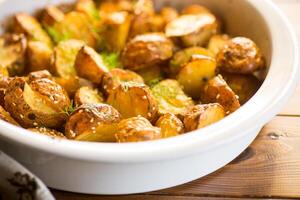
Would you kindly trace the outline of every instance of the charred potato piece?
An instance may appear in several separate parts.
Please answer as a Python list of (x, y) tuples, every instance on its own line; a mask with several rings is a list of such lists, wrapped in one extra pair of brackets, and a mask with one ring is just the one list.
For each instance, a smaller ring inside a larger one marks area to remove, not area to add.
[(181, 69), (178, 74), (177, 78), (178, 82), (182, 85), (184, 90), (186, 94), (196, 99), (200, 97), (200, 92), (203, 87), (207, 82), (207, 81), (215, 76), (216, 64), (216, 62), (214, 58), (207, 56), (199, 55), (195, 55), (191, 58), (193, 59), (183, 67)]
[(82, 87), (76, 91), (78, 92), (75, 93), (74, 100), (75, 106), (78, 107), (84, 104), (93, 104), (105, 102), (104, 101), (102, 94), (96, 89), (94, 89), (90, 87), (84, 86), (86, 87)]
[(173, 56), (173, 44), (164, 34), (160, 33), (149, 33), (147, 34), (139, 35), (134, 38), (128, 42), (123, 51), (122, 58), (122, 62), (125, 68), (132, 70), (137, 70), (157, 65), (162, 64)]
[(114, 90), (110, 94), (107, 99), (107, 103), (111, 105), (118, 110), (125, 119), (137, 116), (141, 116), (146, 118), (151, 121), (156, 120), (158, 110), (158, 106), (156, 101), (150, 90), (146, 85), (138, 83), (130, 82), (123, 82)]
[(55, 47), (52, 59), (52, 63), (50, 67), (50, 69), (51, 73), (57, 76), (61, 77), (76, 76), (76, 71), (74, 66), (76, 60), (77, 54), (84, 45), (84, 42), (83, 42), (79, 40), (68, 40), (60, 42), (56, 47)]
[(222, 76), (229, 86), (239, 98), (239, 102), (242, 104), (244, 104), (257, 92), (261, 85), (261, 82), (253, 75), (232, 74), (227, 73), (222, 73)]
[(1, 69), (5, 70), (5, 68), (6, 68), (10, 76), (22, 75), (24, 71), (25, 65), (25, 56), (27, 45), (27, 41), (24, 35), (22, 34), (7, 34), (1, 37), (0, 38), (0, 63)]
[(81, 48), (76, 57), (75, 64), (75, 68), (78, 75), (79, 76), (88, 80), (98, 85), (101, 81), (103, 74), (108, 72), (108, 70), (103, 61), (102, 57), (93, 49), (89, 47), (85, 46)]
[(0, 119), (14, 125), (19, 126), (21, 126), (11, 117), (10, 113), (8, 113), (1, 105), (0, 108)]
[(134, 117), (132, 118), (126, 119), (121, 121), (118, 125), (118, 130), (116, 134), (116, 138), (117, 142), (121, 143), (132, 142), (151, 141), (152, 140), (161, 139), (162, 137), (161, 133), (160, 128), (154, 127), (146, 118), (142, 117)]
[(136, 73), (129, 70), (125, 70), (117, 68), (113, 69), (109, 72), (104, 74), (101, 84), (101, 88), (104, 94), (107, 96), (122, 83), (125, 82), (131, 82), (144, 83), (144, 81), (142, 77)]
[(157, 83), (161, 80), (163, 79), (164, 74), (162, 68), (162, 67), (157, 65), (157, 66), (150, 67), (143, 69), (137, 71), (138, 74), (143, 78), (145, 83), (150, 86)]
[(256, 71), (264, 68), (264, 60), (260, 51), (256, 44), (251, 40), (247, 38), (241, 37), (237, 37), (232, 39), (221, 49), (217, 55), (217, 64), (219, 69), (225, 72), (243, 74), (251, 74)]
[(47, 30), (47, 27), (52, 26), (56, 23), (61, 22), (64, 18), (64, 13), (56, 7), (54, 6), (48, 6), (44, 11), (41, 18), (42, 24)]
[(95, 85), (89, 81), (85, 79), (80, 78), (76, 76), (70, 76), (66, 77), (53, 77), (53, 80), (64, 88), (67, 92), (70, 97), (73, 97), (78, 89), (85, 86), (89, 87), (93, 87)]
[(215, 16), (209, 13), (202, 13), (204, 14), (188, 15), (183, 15), (174, 20), (167, 24), (165, 31), (167, 37), (175, 38), (179, 38), (183, 45), (187, 47), (192, 46), (203, 46), (207, 44), (211, 36), (217, 33), (218, 31), (218, 26), (219, 28), (218, 22)]
[(230, 37), (228, 35), (224, 34), (222, 35), (216, 35), (212, 36), (210, 40), (209, 41), (208, 45), (208, 49), (216, 56), (219, 52), (227, 43), (230, 39)]
[(52, 42), (46, 31), (42, 28), (41, 24), (33, 17), (25, 13), (20, 13), (16, 15), (15, 16), (15, 22), (14, 31), (17, 33), (21, 33), (26, 35), (30, 41), (39, 41), (44, 43), (51, 47), (52, 47)]
[(51, 128), (58, 128), (65, 122), (67, 115), (63, 112), (70, 105), (70, 101), (65, 91), (61, 86), (50, 80), (45, 78), (39, 79), (34, 80), (30, 82), (26, 82), (25, 78), (18, 77), (10, 81), (9, 85), (4, 98), (5, 100), (5, 108), (23, 127), (28, 128), (32, 127), (43, 126)]
[(156, 100), (157, 100), (159, 109), (158, 110), (159, 114), (162, 115), (169, 113), (171, 113), (177, 115), (181, 115), (185, 112), (187, 108), (194, 105), (193, 100), (184, 93), (180, 85), (176, 80), (167, 79), (160, 82), (156, 85), (151, 88), (151, 90)]
[(62, 139), (66, 139), (66, 138), (63, 133), (60, 132), (53, 129), (51, 129), (44, 127), (38, 127), (36, 128), (29, 128), (28, 130), (33, 132), (34, 133), (45, 135), (53, 138)]
[(184, 117), (184, 124), (186, 131), (192, 131), (198, 129), (203, 128), (212, 124), (224, 118), (225, 116), (225, 111), (223, 107), (219, 104), (217, 103), (213, 103), (215, 104), (211, 104), (197, 105), (193, 107), (188, 110)]
[(209, 81), (205, 86), (203, 91), (201, 95), (201, 101), (204, 103), (218, 103), (223, 106), (226, 112), (226, 114), (229, 114), (235, 111), (240, 107), (239, 98), (227, 84), (226, 82), (220, 74)]
[(31, 41), (28, 43), (27, 52), (27, 69), (29, 72), (42, 70), (47, 69), (49, 69), (51, 62), (51, 57), (53, 52), (51, 48), (46, 44), (42, 42), (36, 41)]
[(188, 6), (184, 8), (181, 12), (182, 15), (186, 15), (191, 14), (191, 15), (196, 14), (211, 13), (210, 10), (209, 10), (205, 7), (200, 5), (194, 4), (189, 6)]
[(173, 137), (181, 134), (184, 133), (184, 126), (181, 120), (178, 118), (173, 114), (168, 113), (160, 117), (156, 123), (156, 126), (160, 128), (161, 128), (162, 139), (163, 138)]
[(170, 72), (175, 75), (179, 72), (181, 68), (189, 62), (194, 55), (202, 55), (210, 57), (214, 57), (213, 53), (206, 49), (201, 47), (190, 47), (176, 52), (171, 60), (169, 65), (170, 69)]
[(65, 133), (68, 139), (72, 139), (84, 141), (103, 142), (116, 142), (115, 135), (117, 131), (117, 125), (121, 120), (121, 116), (118, 111), (109, 105), (103, 104), (84, 104), (76, 109), (67, 120), (65, 128)]
[(160, 13), (163, 18), (166, 24), (167, 23), (168, 23), (172, 21), (178, 17), (179, 15), (177, 10), (171, 7), (163, 7), (160, 12)]
[(0, 104), (3, 108), (5, 106), (5, 102), (4, 98), (10, 82), (13, 78), (12, 77), (0, 76)]

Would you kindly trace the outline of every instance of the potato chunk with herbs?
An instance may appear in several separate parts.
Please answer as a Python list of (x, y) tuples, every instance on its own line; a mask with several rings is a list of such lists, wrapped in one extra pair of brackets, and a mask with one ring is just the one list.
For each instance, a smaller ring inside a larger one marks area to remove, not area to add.
[(32, 127), (43, 126), (51, 128), (59, 128), (64, 122), (67, 116), (63, 111), (70, 105), (70, 101), (68, 96), (65, 91), (61, 86), (50, 80), (45, 78), (39, 79), (34, 80), (28, 83), (25, 78), (14, 78), (9, 84), (8, 88), (5, 95), (5, 108), (23, 127), (28, 128)]
[(66, 139), (66, 138), (63, 133), (60, 132), (53, 129), (51, 129), (44, 127), (38, 127), (36, 128), (29, 128), (28, 130), (33, 132), (34, 133), (45, 135), (53, 138), (62, 139)]
[(217, 20), (215, 16), (209, 13), (202, 13), (204, 14), (188, 15), (183, 15), (174, 20), (167, 24), (165, 32), (167, 37), (175, 38), (179, 38), (183, 44), (183, 45), (187, 47), (192, 46), (203, 46), (207, 44), (211, 36), (217, 33), (218, 31), (218, 25), (219, 27)]
[(104, 102), (104, 100), (102, 94), (96, 89), (90, 87), (84, 86), (86, 87), (82, 87), (76, 91), (78, 92), (75, 93), (74, 100), (75, 106), (77, 107), (81, 105), (86, 104), (100, 103)]
[(210, 82), (208, 82), (204, 87), (204, 89), (201, 95), (201, 101), (204, 103), (218, 103), (223, 106), (227, 114), (231, 113), (235, 111), (240, 107), (239, 98), (228, 85), (221, 75), (219, 75), (208, 81)]
[(65, 133), (68, 139), (72, 139), (84, 141), (99, 142), (116, 142), (115, 135), (117, 130), (117, 126), (121, 119), (121, 116), (118, 111), (109, 105), (103, 104), (84, 104), (76, 109), (69, 117), (66, 124), (65, 129)]
[(215, 104), (209, 104), (197, 105), (189, 109), (186, 113), (183, 120), (186, 131), (192, 131), (198, 129), (203, 128), (217, 122), (225, 117), (225, 111), (223, 107), (219, 104), (217, 103), (213, 103)]
[(14, 125), (19, 126), (21, 126), (11, 117), (10, 113), (8, 113), (1, 105), (0, 108), (0, 119)]
[(225, 72), (243, 74), (250, 74), (264, 67), (264, 60), (260, 51), (256, 44), (251, 40), (247, 38), (241, 37), (237, 37), (230, 40), (219, 52), (217, 56), (217, 64), (219, 69)]
[(79, 76), (88, 80), (89, 80), (94, 83), (97, 84), (101, 83), (102, 76), (106, 73), (108, 72), (108, 68), (106, 67), (102, 58), (95, 50), (89, 47), (85, 46), (81, 48), (76, 57), (75, 64), (75, 68), (78, 75)]
[(187, 108), (194, 105), (193, 100), (184, 93), (180, 85), (176, 80), (167, 79), (160, 82), (151, 88), (151, 90), (154, 96), (158, 103), (158, 111), (160, 115), (165, 115), (163, 114), (171, 113), (177, 115), (181, 115), (185, 112)]
[(132, 70), (137, 70), (157, 65), (162, 64), (173, 56), (173, 44), (164, 34), (160, 33), (149, 33), (147, 34), (139, 35), (134, 38), (128, 42), (123, 51), (122, 58), (122, 62), (125, 68)]
[(181, 120), (178, 118), (173, 114), (168, 113), (160, 117), (156, 123), (156, 126), (160, 128), (161, 128), (162, 139), (163, 138), (173, 137), (182, 134), (184, 131), (184, 126)]
[(116, 136), (117, 142), (121, 143), (132, 142), (136, 142), (149, 141), (159, 139), (163, 138), (162, 137), (161, 133), (160, 128), (154, 127), (146, 118), (142, 117), (135, 117), (127, 119), (121, 121), (118, 125), (118, 130), (115, 136)]
[(141, 116), (146, 118), (151, 121), (155, 120), (157, 116), (158, 109), (158, 105), (156, 100), (147, 86), (143, 84), (132, 82), (123, 82), (115, 89), (111, 92), (107, 99), (107, 103), (111, 105), (118, 110), (125, 119), (137, 116)]
[(216, 56), (219, 52), (227, 43), (230, 39), (230, 37), (228, 35), (224, 34), (222, 35), (216, 35), (212, 36), (210, 40), (209, 41), (208, 45), (208, 49)]
[(208, 56), (200, 55), (194, 55), (193, 57), (192, 55), (192, 60), (183, 67), (181, 69), (178, 74), (177, 79), (178, 81), (183, 87), (184, 92), (188, 95), (196, 99), (200, 97), (200, 92), (203, 87), (208, 80), (215, 76), (216, 64), (216, 62), (214, 58)]
[(33, 71), (37, 71), (46, 69), (50, 69), (49, 68), (51, 64), (51, 57), (53, 52), (51, 48), (49, 46), (42, 42), (36, 41), (31, 41), (28, 43), (27, 52), (27, 64), (28, 70), (29, 72)]

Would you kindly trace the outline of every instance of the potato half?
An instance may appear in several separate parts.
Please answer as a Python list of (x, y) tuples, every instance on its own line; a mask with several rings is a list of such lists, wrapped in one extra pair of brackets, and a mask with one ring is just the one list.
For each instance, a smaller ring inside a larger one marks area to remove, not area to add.
[(53, 52), (51, 48), (46, 44), (42, 42), (36, 41), (31, 41), (28, 43), (27, 52), (27, 71), (31, 72), (33, 71), (37, 71), (46, 69), (47, 71), (50, 67), (51, 63), (51, 57)]
[(92, 104), (105, 102), (104, 101), (102, 94), (96, 89), (90, 87), (84, 86), (77, 90), (76, 94), (75, 92), (74, 101), (76, 107), (77, 107), (84, 104)]
[(66, 138), (63, 133), (60, 132), (53, 129), (51, 129), (43, 127), (38, 127), (36, 128), (29, 128), (28, 130), (33, 132), (34, 133), (45, 135), (53, 138), (62, 139), (66, 139)]
[(178, 118), (173, 114), (167, 113), (159, 118), (155, 125), (161, 129), (162, 138), (164, 138), (173, 137), (181, 134), (184, 133), (184, 126), (181, 120)]
[(109, 105), (103, 104), (84, 104), (76, 109), (69, 117), (66, 123), (65, 128), (65, 133), (68, 139), (72, 139), (84, 141), (103, 142), (116, 142), (115, 135), (117, 129), (117, 125), (121, 120), (121, 116), (118, 111)]
[(7, 122), (17, 126), (21, 126), (11, 117), (10, 113), (8, 113), (1, 105), (0, 108), (0, 119)]

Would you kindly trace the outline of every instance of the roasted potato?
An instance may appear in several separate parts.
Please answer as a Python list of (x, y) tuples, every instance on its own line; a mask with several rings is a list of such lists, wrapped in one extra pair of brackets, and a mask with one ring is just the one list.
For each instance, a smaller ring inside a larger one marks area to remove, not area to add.
[(222, 76), (229, 86), (239, 98), (239, 102), (242, 104), (246, 103), (253, 95), (257, 92), (261, 85), (261, 82), (253, 75), (234, 74), (226, 73), (222, 73)]
[(121, 121), (118, 125), (118, 130), (116, 134), (115, 134), (117, 142), (121, 143), (132, 142), (137, 142), (154, 140), (162, 138), (160, 128), (154, 127), (146, 118), (142, 117), (134, 117), (132, 118), (126, 119)]
[(156, 120), (158, 109), (158, 105), (156, 100), (152, 94), (149, 88), (145, 85), (140, 83), (130, 82), (123, 82), (115, 89), (108, 95), (107, 103), (111, 105), (118, 110), (125, 119), (137, 116), (141, 116), (146, 118), (151, 121)]
[(103, 74), (108, 72), (108, 68), (105, 65), (101, 56), (93, 49), (87, 46), (85, 46), (81, 48), (76, 57), (75, 64), (75, 68), (78, 75), (79, 76), (88, 80), (96, 84), (100, 84)]
[(51, 63), (51, 57), (53, 52), (51, 48), (46, 44), (42, 42), (36, 41), (31, 41), (28, 43), (27, 52), (27, 68), (28, 72), (37, 71), (46, 69), (47, 71), (50, 67)]
[(144, 80), (144, 81), (147, 85), (152, 86), (152, 85), (157, 83), (161, 80), (162, 80), (164, 76), (164, 71), (163, 73), (162, 67), (157, 65), (157, 66), (150, 67), (139, 70), (137, 72)]
[(0, 76), (0, 104), (3, 108), (5, 106), (5, 102), (4, 98), (10, 82), (13, 78), (11, 77), (4, 76)]
[(22, 34), (5, 34), (4, 36), (0, 37), (0, 66), (3, 71), (4, 69), (4, 75), (7, 74), (5, 71), (6, 68), (10, 76), (22, 75), (24, 71), (25, 65), (25, 55), (27, 46), (27, 42), (26, 37)]
[(206, 49), (201, 47), (190, 47), (179, 51), (175, 53), (170, 62), (169, 66), (171, 74), (175, 75), (178, 74), (178, 73), (182, 67), (188, 63), (194, 55), (201, 55), (210, 57), (214, 57), (213, 53)]
[(232, 39), (221, 49), (217, 55), (217, 62), (218, 68), (222, 71), (231, 73), (246, 74), (251, 74), (256, 71), (264, 68), (264, 60), (260, 51), (256, 44), (251, 40), (247, 38), (243, 37), (237, 37)]
[(172, 21), (178, 17), (179, 15), (177, 10), (171, 7), (163, 7), (160, 12), (160, 13), (163, 18), (166, 24), (167, 23), (168, 23)]
[(109, 105), (103, 104), (84, 104), (76, 109), (69, 117), (66, 123), (65, 130), (65, 134), (68, 139), (72, 139), (84, 141), (103, 142), (116, 142), (115, 135), (117, 131), (117, 125), (121, 120), (121, 116), (118, 111)]
[(173, 137), (181, 134), (184, 133), (184, 126), (181, 120), (178, 118), (173, 114), (168, 113), (160, 117), (156, 123), (156, 126), (160, 128), (161, 128), (161, 132), (162, 138), (164, 138)]
[(171, 113), (177, 115), (181, 115), (185, 112), (187, 108), (194, 105), (193, 100), (184, 93), (181, 86), (178, 82), (178, 81), (170, 79), (167, 79), (160, 82), (156, 85), (151, 88), (151, 90), (154, 96), (158, 103), (158, 111), (160, 115), (165, 115), (163, 114)]
[(195, 4), (191, 4), (193, 5), (190, 5), (184, 8), (181, 12), (182, 15), (187, 15), (192, 14), (190, 15), (197, 14), (201, 14), (205, 13), (203, 14), (207, 13), (211, 14), (210, 9), (209, 11), (206, 7), (199, 5)]
[(8, 113), (1, 105), (0, 108), (0, 119), (14, 125), (19, 126), (21, 126), (11, 117), (10, 113)]
[(41, 20), (43, 26), (47, 29), (47, 27), (52, 26), (56, 23), (57, 23), (61, 22), (64, 18), (64, 13), (56, 7), (54, 6), (49, 6), (43, 11), (42, 15)]
[(69, 76), (76, 76), (76, 71), (74, 66), (76, 60), (77, 54), (84, 45), (84, 42), (83, 42), (79, 40), (75, 40), (71, 39), (73, 40), (68, 40), (60, 42), (54, 49), (54, 51), (50, 68), (50, 72), (55, 75), (59, 77), (63, 77), (65, 78)]
[(165, 32), (167, 37), (174, 38), (179, 38), (183, 45), (187, 47), (192, 46), (203, 46), (207, 44), (211, 36), (217, 33), (219, 28), (218, 22), (215, 16), (209, 13), (201, 13), (203, 14), (189, 15), (183, 15), (172, 21), (166, 25), (166, 27)]
[(20, 13), (14, 16), (16, 17), (14, 18), (15, 22), (14, 28), (14, 32), (26, 35), (29, 41), (38, 41), (42, 42), (46, 44), (50, 47), (52, 47), (52, 42), (46, 31), (42, 28), (41, 24), (33, 17), (25, 13)]
[(139, 35), (134, 38), (128, 42), (123, 51), (122, 57), (121, 59), (123, 64), (125, 68), (132, 70), (137, 70), (157, 65), (162, 64), (173, 56), (173, 45), (171, 41), (164, 34), (160, 33), (149, 33), (147, 34)]
[(223, 106), (226, 112), (226, 114), (229, 114), (235, 111), (240, 107), (239, 98), (228, 85), (221, 75), (219, 75), (208, 81), (208, 83), (204, 86), (204, 90), (201, 94), (201, 101), (204, 103), (218, 103)]
[(100, 4), (99, 8), (101, 17), (105, 17), (109, 14), (115, 12), (126, 11), (130, 13), (132, 13), (134, 8), (134, 3), (130, 0), (119, 0), (115, 1), (105, 1)]
[(62, 139), (66, 139), (66, 138), (63, 133), (60, 132), (53, 129), (51, 129), (44, 127), (39, 127), (35, 128), (30, 128), (27, 130), (33, 131), (31, 132), (36, 133), (48, 136), (53, 138)]
[(97, 9), (94, 1), (92, 0), (78, 0), (75, 6), (75, 9), (76, 11), (85, 13), (90, 19), (96, 23), (99, 21), (100, 21), (100, 11), (98, 10)]
[(230, 39), (230, 37), (229, 36), (225, 34), (221, 35), (217, 34), (217, 35), (212, 36), (209, 41), (208, 45), (208, 49), (216, 56), (219, 52), (221, 48), (222, 49), (227, 43)]
[(76, 94), (75, 92), (74, 100), (75, 106), (78, 107), (84, 104), (93, 104), (100, 103), (104, 102), (103, 96), (102, 96), (101, 92), (96, 89), (90, 87), (84, 86), (77, 90)]
[(190, 108), (186, 113), (183, 120), (186, 131), (192, 131), (198, 129), (203, 128), (212, 124), (224, 118), (225, 116), (225, 111), (223, 107), (219, 104), (217, 103), (213, 103), (215, 104), (209, 104), (197, 105), (193, 107)]
[(88, 87), (94, 87), (93, 83), (85, 79), (77, 77), (78, 76), (69, 76), (65, 77), (53, 77), (52, 79), (57, 83), (63, 87), (67, 92), (70, 97), (74, 97), (74, 96), (76, 92), (79, 88), (87, 86)]
[(65, 91), (62, 87), (57, 84), (49, 79), (45, 78), (40, 79), (36, 79), (30, 82), (26, 81), (26, 79), (21, 77), (16, 77), (10, 82), (4, 98), (5, 102), (5, 108), (13, 117), (16, 120), (25, 128), (43, 126), (51, 128), (59, 128), (65, 121), (67, 116), (63, 111), (70, 105), (70, 101)]
[(125, 70), (117, 68), (116, 68), (114, 69), (113, 69), (109, 72), (104, 74), (102, 79), (101, 86), (101, 91), (106, 95), (104, 96), (109, 96), (110, 93), (118, 87), (121, 83), (126, 82), (135, 82), (143, 84), (144, 82), (143, 78), (141, 76), (134, 72), (129, 70)]
[(52, 79), (52, 76), (49, 71), (45, 70), (39, 70), (41, 71), (36, 71), (29, 73), (27, 77), (28, 77), (28, 81), (30, 82), (36, 80), (36, 79), (40, 79), (45, 78)]
[(196, 99), (200, 97), (201, 90), (207, 81), (215, 76), (216, 64), (216, 63), (215, 59), (209, 56), (199, 55), (194, 55), (193, 57), (192, 55), (192, 60), (183, 67), (181, 69), (178, 74), (177, 78), (178, 82), (182, 85), (185, 93), (190, 96)]

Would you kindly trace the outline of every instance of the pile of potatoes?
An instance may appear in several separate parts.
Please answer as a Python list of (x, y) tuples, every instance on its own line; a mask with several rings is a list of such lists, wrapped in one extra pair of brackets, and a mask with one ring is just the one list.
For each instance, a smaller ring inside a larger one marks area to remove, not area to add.
[(218, 121), (235, 111), (252, 97), (261, 85), (261, 81), (254, 75), (265, 69), (264, 59), (257, 45), (250, 39), (243, 37), (231, 37), (222, 33), (222, 25), (219, 19), (208, 9), (200, 5), (191, 5), (179, 11), (171, 7), (164, 7), (156, 13), (152, 0), (105, 0), (98, 4), (92, 0), (78, 0), (75, 4), (64, 6), (48, 6), (34, 17), (25, 13), (16, 13), (14, 20), (0, 40), (0, 118), (6, 121), (34, 132), (56, 138), (100, 142), (139, 142), (172, 137), (205, 127)]

